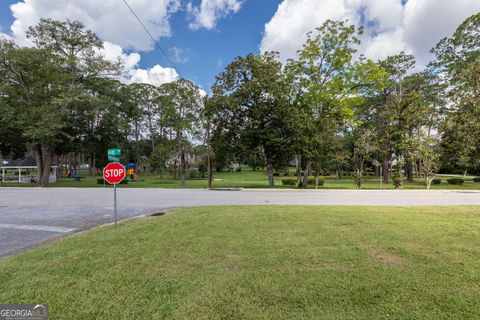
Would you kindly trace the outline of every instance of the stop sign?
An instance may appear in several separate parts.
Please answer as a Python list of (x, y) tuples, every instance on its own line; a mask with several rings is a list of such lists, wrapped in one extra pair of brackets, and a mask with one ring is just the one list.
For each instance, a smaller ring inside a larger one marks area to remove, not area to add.
[(108, 182), (110, 184), (117, 184), (119, 183), (125, 178), (126, 172), (125, 168), (119, 163), (117, 162), (112, 162), (114, 163), (110, 163), (104, 168), (103, 172), (103, 176), (104, 180)]

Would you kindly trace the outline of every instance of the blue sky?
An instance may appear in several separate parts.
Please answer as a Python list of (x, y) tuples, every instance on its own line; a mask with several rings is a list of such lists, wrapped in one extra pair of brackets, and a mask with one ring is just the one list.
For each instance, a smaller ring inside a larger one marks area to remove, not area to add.
[(474, 0), (168, 0), (126, 0), (144, 22), (163, 49), (175, 63), (177, 70), (173, 70), (169, 62), (153, 44), (121, 0), (0, 0), (0, 32), (11, 37), (20, 45), (29, 45), (24, 34), (29, 25), (36, 24), (41, 17), (46, 17), (61, 20), (67, 17), (73, 20), (80, 20), (90, 29), (97, 33), (105, 43), (104, 55), (113, 59), (119, 55), (126, 61), (124, 82), (146, 82), (156, 84), (174, 80), (180, 75), (195, 82), (208, 92), (217, 74), (237, 56), (272, 50), (279, 51), (282, 62), (294, 56), (305, 40), (306, 34), (322, 24), (326, 19), (346, 20), (357, 25), (364, 24), (365, 31), (359, 51), (375, 61), (406, 50), (417, 58), (417, 69), (424, 67), (432, 58), (429, 51), (441, 38), (451, 35), (459, 24), (468, 17), (480, 11), (480, 1)]
[[(172, 21), (173, 36), (170, 38), (160, 39), (159, 43), (162, 48), (169, 48), (168, 53), (173, 60), (171, 47), (181, 48), (184, 57), (189, 60), (185, 63), (174, 62), (183, 76), (200, 84), (205, 88), (210, 87), (216, 75), (235, 57), (258, 52), (264, 26), (274, 14), (279, 0), (250, 0), (245, 2), (240, 11), (219, 21), (214, 30), (190, 30), (185, 22), (186, 18), (185, 12), (180, 11), (174, 14)], [(168, 61), (156, 50), (142, 55), (145, 65), (152, 65), (160, 62), (161, 65), (167, 65)]]

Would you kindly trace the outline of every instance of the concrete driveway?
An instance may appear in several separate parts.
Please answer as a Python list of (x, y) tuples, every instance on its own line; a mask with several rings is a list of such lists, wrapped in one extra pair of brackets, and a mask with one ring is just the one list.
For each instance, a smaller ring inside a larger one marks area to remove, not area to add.
[[(118, 189), (118, 197), (119, 219), (123, 219), (160, 212), (171, 208), (212, 205), (295, 204), (322, 205), (376, 205), (399, 206), (448, 205), (480, 205), (480, 191), (426, 190), (361, 190), (254, 190), (226, 191), (194, 189)], [(102, 224), (112, 222), (113, 212), (113, 190), (109, 188), (0, 188), (0, 257), (5, 256), (41, 243)]]

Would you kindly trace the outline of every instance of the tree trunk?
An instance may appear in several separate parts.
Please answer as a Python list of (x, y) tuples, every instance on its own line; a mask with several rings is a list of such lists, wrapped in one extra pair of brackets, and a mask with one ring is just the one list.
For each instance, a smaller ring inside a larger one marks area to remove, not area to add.
[(301, 178), (301, 155), (296, 155), (295, 157), (296, 173), (296, 175), (299, 182)]
[(306, 168), (304, 172), (303, 182), (302, 183), (302, 187), (306, 188), (307, 187), (308, 177), (310, 175), (312, 168), (311, 170), (312, 164), (312, 160), (308, 159), (307, 158)]
[(51, 148), (47, 145), (42, 145), (41, 150), (42, 148), (43, 159), (43, 163), (42, 174), (40, 180), (40, 186), (43, 187), (48, 187), (50, 171), (52, 162), (52, 148)]
[(318, 158), (317, 163), (318, 167), (316, 171), (315, 178), (315, 189), (318, 189), (319, 183), (319, 178), (321, 167), (321, 160), (319, 159)]
[(180, 181), (181, 179), (180, 187), (183, 188), (185, 187), (185, 172), (186, 170), (185, 153), (182, 149), (180, 159)]
[(175, 180), (176, 180), (177, 176), (176, 177), (177, 171), (177, 160), (174, 160), (173, 162), (172, 175), (172, 179)]
[(388, 159), (384, 159), (382, 167), (383, 167), (383, 182), (384, 184), (388, 184), (389, 182), (389, 166)]
[(269, 159), (267, 159), (267, 175), (270, 189), (274, 187), (274, 185), (273, 168), (272, 161)]
[(340, 170), (340, 166), (338, 164), (337, 162), (335, 170), (336, 175), (336, 179), (339, 180), (341, 177)]
[(431, 185), (432, 180), (430, 179), (429, 178), (427, 174), (425, 177), (426, 189), (429, 190)]
[(93, 176), (94, 175), (93, 172), (93, 161), (91, 157), (88, 158), (89, 172), (89, 176)]
[(208, 151), (207, 164), (207, 170), (208, 184), (208, 188), (212, 188), (213, 174), (213, 163), (210, 151)]
[(412, 161), (408, 160), (407, 160), (405, 164), (405, 169), (407, 177), (407, 181), (411, 183), (415, 182), (414, 181), (413, 170), (413, 166)]
[(40, 185), (41, 185), (41, 181), (43, 174), (44, 165), (43, 164), (43, 154), (42, 150), (41, 145), (37, 144), (35, 147), (36, 151), (37, 170), (37, 184)]
[(140, 136), (139, 130), (139, 126), (136, 122), (135, 124), (135, 162), (135, 173), (139, 174), (140, 173), (138, 168), (139, 156), (139, 134)]
[[(211, 138), (211, 124), (210, 120), (208, 120), (207, 125), (207, 130), (206, 134), (207, 134), (206, 140), (207, 146), (207, 170), (208, 188), (212, 188), (213, 174), (213, 161), (212, 157)], [(253, 171), (255, 171), (255, 164), (253, 167)]]
[(97, 173), (96, 162), (96, 158), (97, 157), (93, 156), (92, 165), (92, 167), (94, 175), (98, 174)]

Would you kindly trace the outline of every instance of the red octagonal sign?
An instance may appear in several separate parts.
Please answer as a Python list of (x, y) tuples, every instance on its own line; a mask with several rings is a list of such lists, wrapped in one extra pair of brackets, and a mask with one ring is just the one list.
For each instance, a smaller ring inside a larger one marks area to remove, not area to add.
[(117, 162), (112, 162), (114, 163), (110, 163), (104, 168), (103, 172), (103, 176), (104, 180), (108, 182), (110, 184), (118, 184), (125, 178), (126, 172), (125, 168), (121, 164)]

